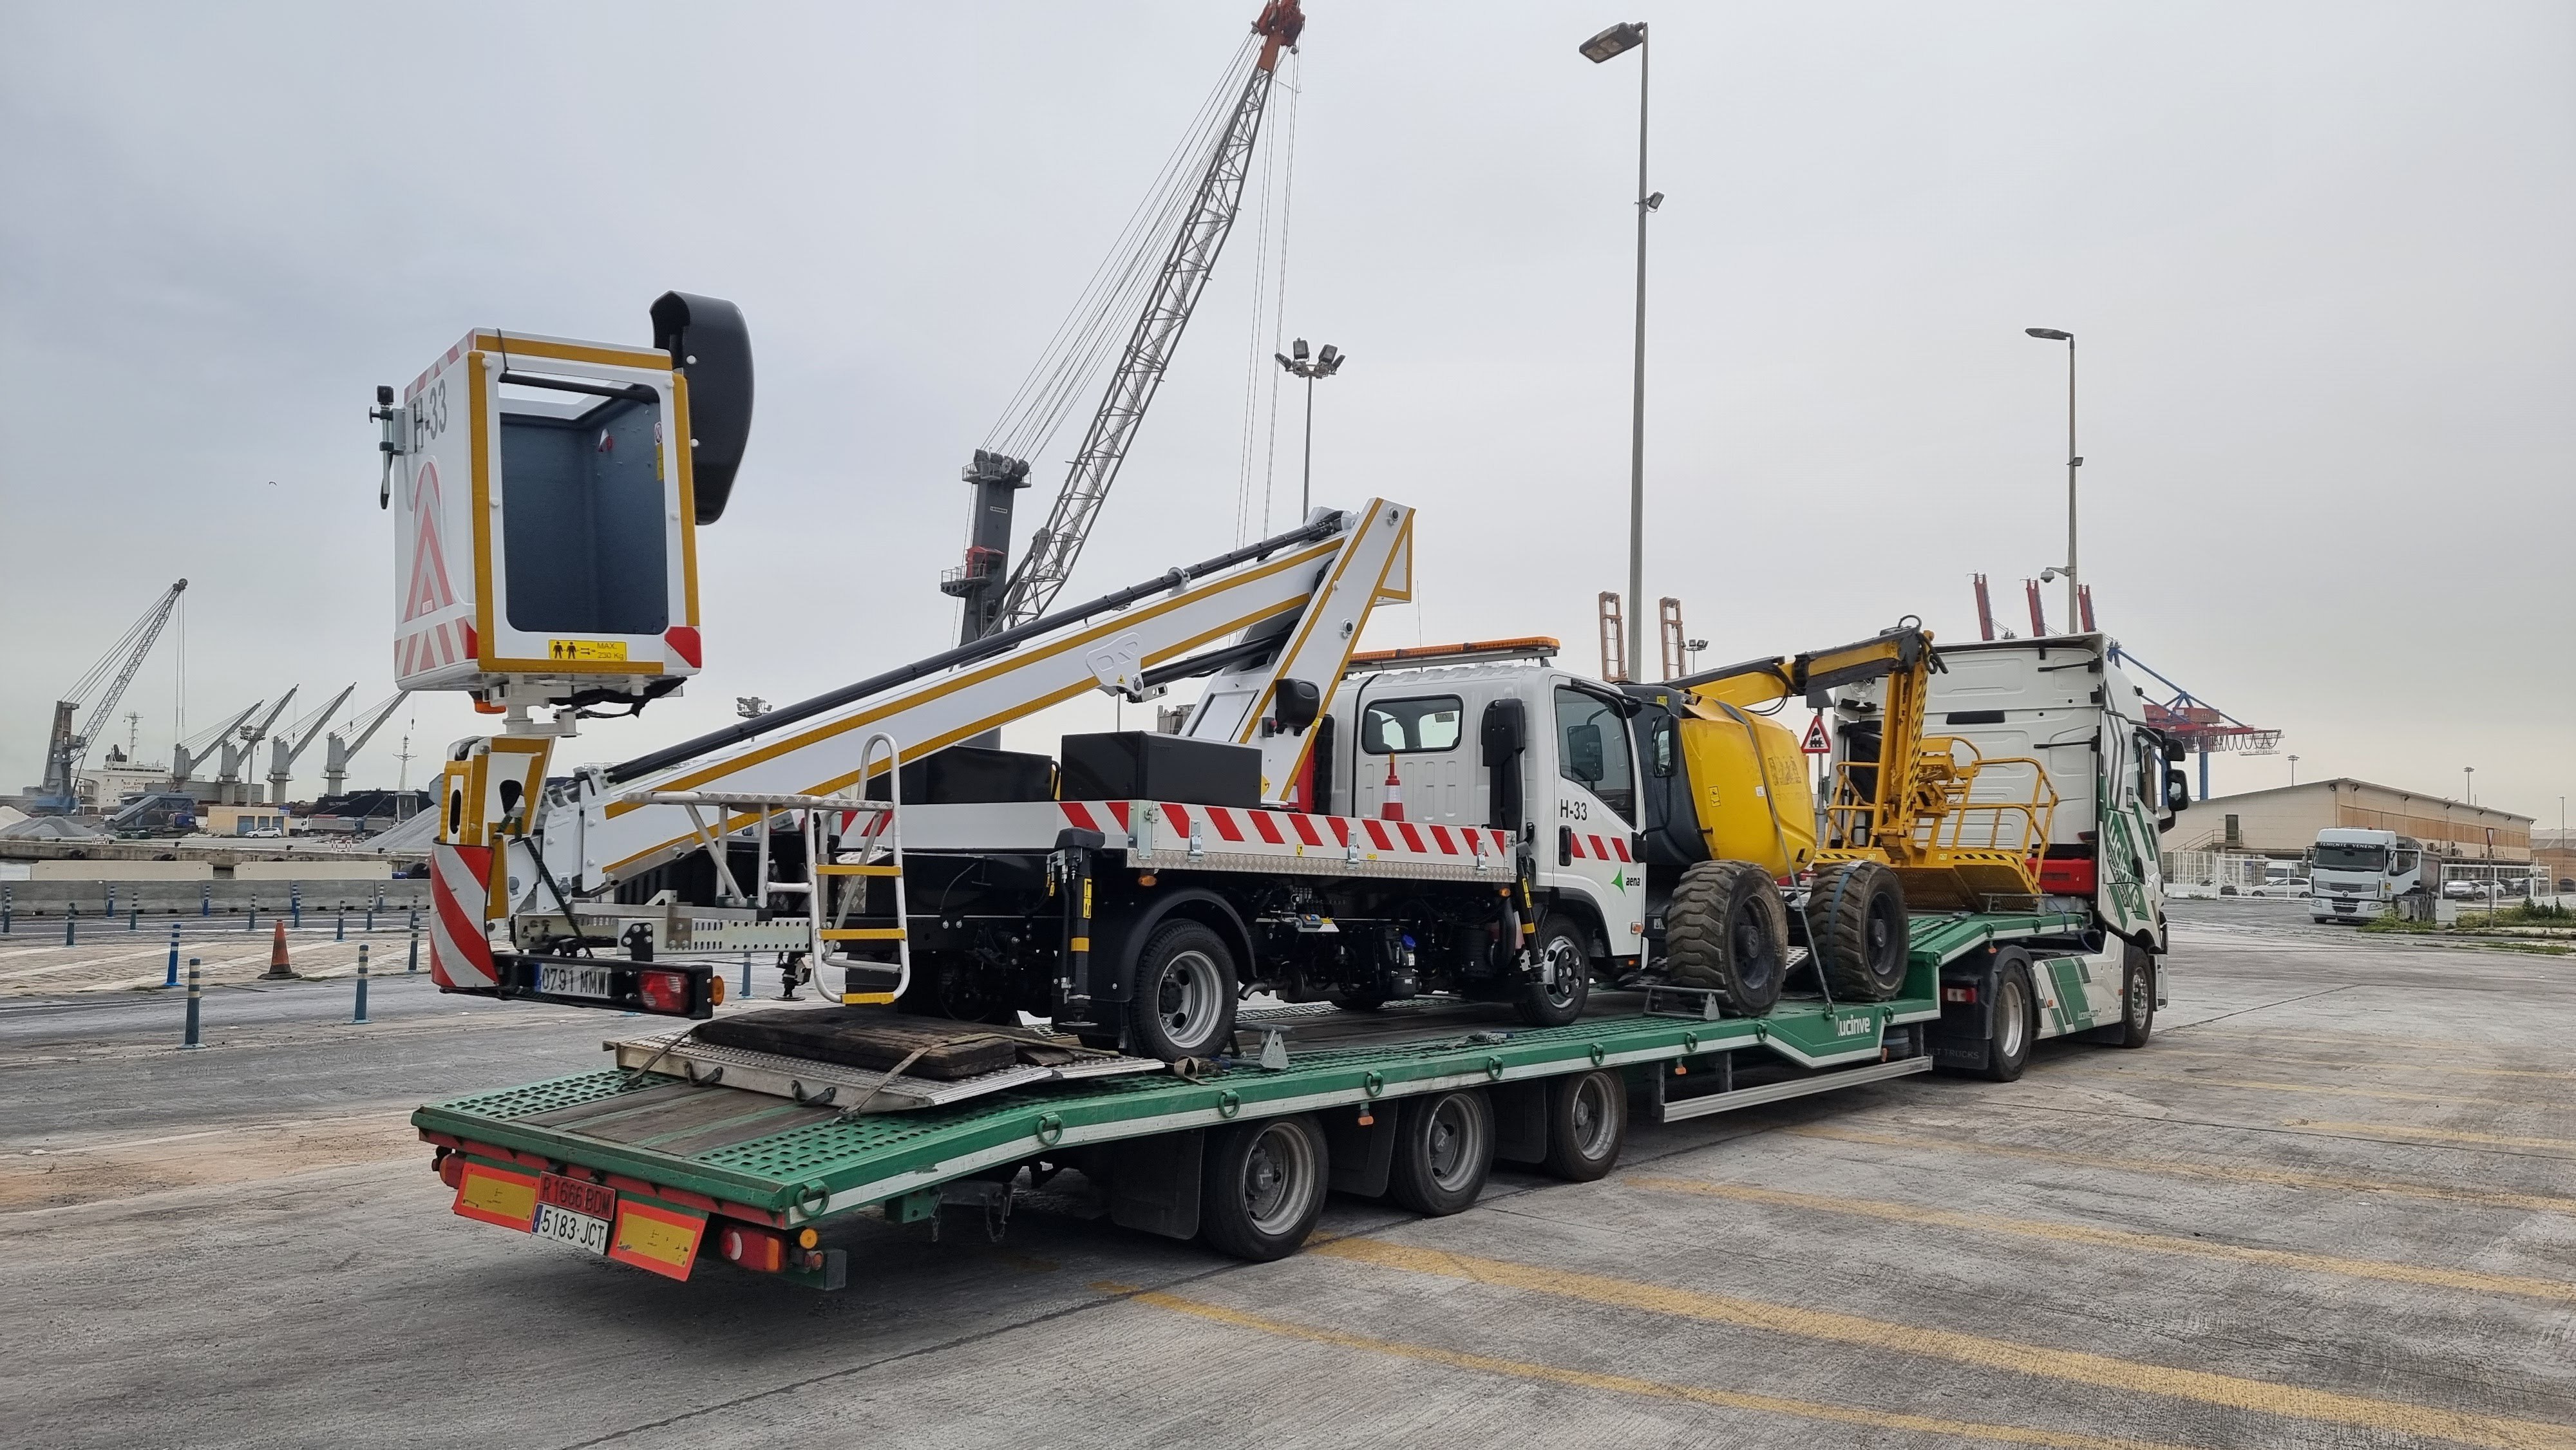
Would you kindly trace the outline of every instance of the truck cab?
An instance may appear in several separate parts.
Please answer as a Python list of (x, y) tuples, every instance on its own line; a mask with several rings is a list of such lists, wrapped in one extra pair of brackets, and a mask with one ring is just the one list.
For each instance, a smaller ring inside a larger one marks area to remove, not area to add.
[(2312, 851), (2311, 884), (2311, 917), (2317, 921), (2360, 921), (2387, 914), (2397, 898), (2425, 891), (2425, 853), (2419, 841), (2382, 829), (2331, 827), (2319, 831)]
[(1638, 836), (1643, 827), (1639, 771), (1627, 719), (1636, 707), (1610, 685), (1550, 666), (1540, 658), (1527, 661), (1364, 671), (1347, 676), (1335, 692), (1313, 748), (1311, 809), (1334, 814), (1503, 830), (1522, 842), (1531, 860), (1531, 888), (1540, 911), (1579, 922), (1587, 939), (1588, 970), (1633, 968), (1643, 947), (1646, 897)]

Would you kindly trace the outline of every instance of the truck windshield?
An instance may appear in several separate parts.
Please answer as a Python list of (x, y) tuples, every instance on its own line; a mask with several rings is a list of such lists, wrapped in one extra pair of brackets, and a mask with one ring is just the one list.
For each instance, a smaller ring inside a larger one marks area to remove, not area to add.
[(2314, 848), (2314, 866), (2319, 870), (2380, 871), (2386, 867), (2388, 860), (2387, 848), (2373, 844), (2340, 844), (2319, 842)]

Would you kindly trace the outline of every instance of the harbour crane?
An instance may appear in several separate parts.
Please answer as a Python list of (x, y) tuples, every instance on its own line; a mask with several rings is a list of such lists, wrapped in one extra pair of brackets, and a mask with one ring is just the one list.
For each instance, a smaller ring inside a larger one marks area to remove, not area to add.
[(408, 697), (409, 692), (399, 691), (387, 699), (357, 713), (345, 724), (350, 736), (334, 730), (327, 736), (324, 772), (325, 796), (338, 796), (345, 793), (345, 780), (350, 760), (365, 746)]
[[(1294, 50), (1306, 19), (1297, 0), (1267, 0), (1251, 28), (1258, 45), (1244, 48), (1251, 62), (1210, 145), (1188, 202), (1049, 516), (1005, 577), (1015, 495), (1027, 482), (1028, 464), (1002, 448), (979, 449), (961, 477), (975, 488), (973, 523), (963, 565), (944, 576), (941, 589), (964, 602), (961, 645), (1044, 616), (1065, 584), (1156, 392), (1238, 213), (1251, 157), (1282, 50)], [(1021, 451), (1043, 443), (1060, 414), (1063, 391), (1089, 375), (1083, 355), (1105, 337), (1099, 318), (1128, 293), (1129, 279), (1142, 276), (1141, 255), (1123, 261), (1114, 253), (1012, 405), (1009, 416), (1022, 420), (1009, 442)], [(1146, 222), (1165, 211), (1150, 199), (1137, 215)]]
[(231, 804), (246, 803), (240, 777), (260, 741), (266, 738), (298, 691), (300, 686), (290, 688), (255, 725), (244, 725), (222, 741), (216, 786), (218, 801)]
[[(112, 720), (118, 703), (161, 634), (189, 581), (183, 578), (172, 584), (63, 698), (57, 700), (47, 747), (44, 780), (33, 794), (31, 809), (38, 813), (66, 813), (78, 809), (78, 774), (96, 737), (98, 722)], [(75, 717), (86, 708), (87, 715), (76, 729)]]
[(255, 701), (236, 713), (186, 739), (173, 744), (171, 787), (174, 792), (191, 793), (191, 780), (194, 769), (216, 746), (216, 742), (228, 739), (266, 701)]
[(271, 763), (268, 775), (270, 786), (269, 803), (282, 806), (286, 803), (294, 763), (323, 732), (339, 708), (355, 690), (354, 681), (320, 709), (276, 734), (271, 740)]

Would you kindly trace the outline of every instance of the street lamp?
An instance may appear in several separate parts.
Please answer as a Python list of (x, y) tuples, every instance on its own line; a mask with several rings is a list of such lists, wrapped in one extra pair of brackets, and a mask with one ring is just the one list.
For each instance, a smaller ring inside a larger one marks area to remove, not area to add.
[(1293, 341), (1291, 355), (1273, 354), (1277, 361), (1290, 374), (1304, 379), (1307, 384), (1304, 431), (1304, 467), (1301, 485), (1300, 522), (1311, 512), (1312, 408), (1314, 381), (1335, 375), (1348, 357), (1331, 344), (1324, 344), (1319, 352), (1310, 359), (1307, 341), (1300, 338)]
[(2073, 333), (2057, 329), (2032, 327), (2025, 329), (2026, 334), (2037, 339), (2066, 342), (2068, 350), (2068, 544), (2063, 574), (2067, 585), (2066, 604), (2070, 632), (2080, 631), (2081, 619), (2079, 602), (2077, 522), (2077, 472), (2084, 460), (2077, 454), (2075, 340)]
[(2300, 757), (2296, 754), (2289, 754), (2287, 758), (2290, 769), (2290, 784), (2295, 787), (2296, 781), (2296, 767)]
[(2464, 782), (2464, 804), (2474, 806), (2473, 774), (2474, 766), (2463, 766)]
[(1635, 48), (1640, 55), (1640, 125), (1637, 196), (1637, 254), (1632, 405), (1632, 469), (1629, 529), (1628, 630), (1627, 658), (1633, 661), (1643, 659), (1643, 594), (1642, 571), (1643, 452), (1646, 301), (1647, 217), (1660, 206), (1663, 194), (1647, 190), (1647, 168), (1649, 47), (1645, 22), (1621, 22), (1600, 32), (1579, 45), (1579, 53), (1597, 65)]

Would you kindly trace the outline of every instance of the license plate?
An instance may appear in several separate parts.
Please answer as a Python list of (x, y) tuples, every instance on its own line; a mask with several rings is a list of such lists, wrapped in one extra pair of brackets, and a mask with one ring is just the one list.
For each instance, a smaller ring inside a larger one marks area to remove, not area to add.
[(531, 1232), (537, 1236), (568, 1244), (592, 1254), (605, 1256), (608, 1248), (611, 1220), (566, 1210), (550, 1204), (540, 1204), (536, 1210)]
[(604, 966), (547, 964), (539, 967), (539, 991), (549, 995), (570, 995), (605, 999), (611, 997), (610, 970)]

